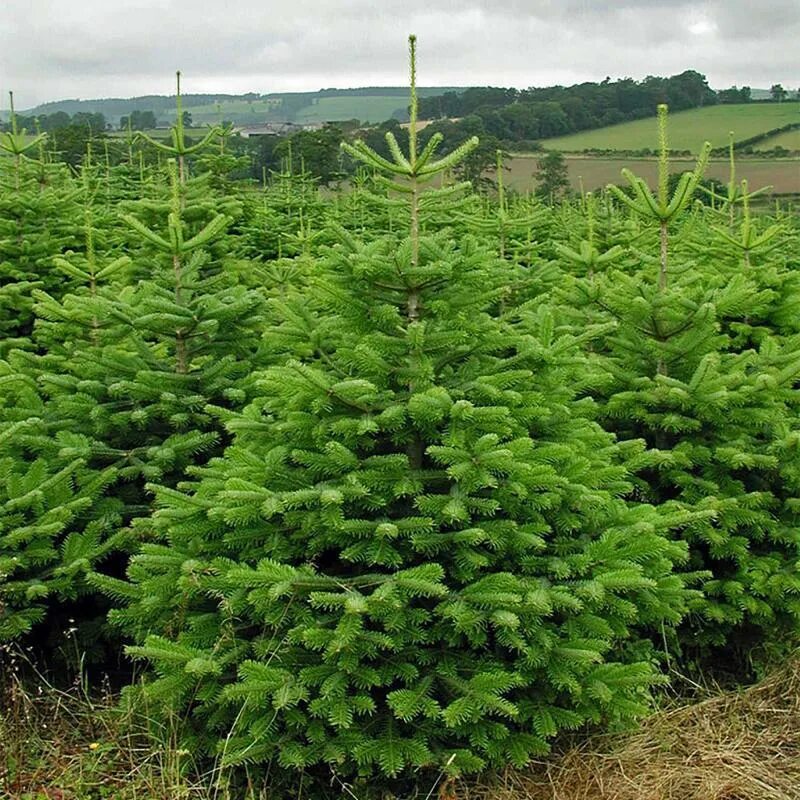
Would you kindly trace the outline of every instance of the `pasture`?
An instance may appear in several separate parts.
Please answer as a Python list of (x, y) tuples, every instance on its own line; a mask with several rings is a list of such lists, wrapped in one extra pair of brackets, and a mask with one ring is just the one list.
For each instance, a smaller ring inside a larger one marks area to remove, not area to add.
[[(709, 140), (714, 147), (723, 147), (728, 143), (730, 131), (734, 133), (734, 141), (740, 141), (794, 122), (800, 122), (800, 103), (796, 102), (778, 103), (755, 103), (736, 105), (720, 105), (670, 114), (670, 148), (677, 150), (687, 150), (694, 153), (698, 152), (704, 141)], [(588, 149), (628, 151), (654, 147), (654, 118), (646, 118), (621, 124), (544, 140), (543, 145), (548, 149), (560, 150), (564, 152), (581, 152)]]
[(331, 121), (357, 119), (363, 122), (378, 123), (391, 118), (398, 109), (405, 109), (407, 102), (405, 98), (394, 96), (377, 96), (337, 95), (335, 96), (315, 98), (312, 104), (301, 109), (296, 115), (294, 121), (301, 123), (310, 123)]
[(790, 131), (786, 131), (782, 133), (776, 134), (754, 145), (754, 150), (759, 151), (771, 150), (777, 147), (782, 147), (791, 151), (800, 151), (800, 129)]

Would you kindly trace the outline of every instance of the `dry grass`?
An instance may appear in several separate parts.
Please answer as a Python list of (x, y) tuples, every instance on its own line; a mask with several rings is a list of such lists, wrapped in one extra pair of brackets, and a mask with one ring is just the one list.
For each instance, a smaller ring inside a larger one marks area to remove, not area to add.
[[(437, 784), (428, 796), (451, 800), (800, 800), (800, 656), (763, 682), (737, 692), (704, 692), (705, 698), (654, 714), (636, 732), (594, 737), (525, 771), (509, 771), (493, 780)], [(67, 690), (56, 689), (44, 680), (21, 680), (13, 662), (0, 683), (0, 799), (5, 800), (244, 800), (262, 800), (273, 795), (265, 786), (243, 785), (234, 791), (217, 770), (202, 775), (191, 761), (191, 754), (179, 750), (174, 727), (157, 727), (143, 712), (134, 717), (120, 712), (115, 695), (91, 696), (79, 682)]]
[(213, 791), (188, 777), (194, 772), (190, 754), (178, 748), (174, 729), (149, 719), (146, 714), (132, 715), (120, 710), (117, 696), (109, 690), (90, 694), (80, 675), (71, 687), (57, 688), (38, 672), (22, 651), (4, 648), (0, 652), (0, 800), (190, 800), (204, 798), (225, 800), (225, 791)]
[(706, 699), (655, 714), (635, 733), (594, 738), (538, 766), (531, 772), (509, 772), (493, 783), (475, 786), (459, 785), (455, 793), (459, 800), (798, 800), (800, 796), (800, 657), (762, 682), (743, 691), (719, 693)]

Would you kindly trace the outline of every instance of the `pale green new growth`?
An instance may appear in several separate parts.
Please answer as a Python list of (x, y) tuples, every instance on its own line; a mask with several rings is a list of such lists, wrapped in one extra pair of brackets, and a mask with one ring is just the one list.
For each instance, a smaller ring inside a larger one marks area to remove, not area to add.
[(10, 116), (11, 132), (0, 132), (0, 150), (17, 157), (24, 155), (35, 148), (38, 148), (47, 138), (46, 134), (38, 134), (30, 141), (26, 141), (27, 137), (27, 129), (19, 129), (14, 107), (13, 92), (9, 92), (10, 106)]
[(669, 167), (669, 153), (667, 127), (668, 107), (662, 103), (658, 109), (659, 146), (660, 150), (658, 170), (658, 189), (656, 197), (643, 178), (636, 176), (630, 169), (623, 169), (622, 174), (629, 182), (634, 194), (633, 199), (617, 186), (609, 185), (608, 190), (620, 201), (647, 220), (658, 222), (660, 229), (660, 259), (659, 290), (666, 290), (667, 283), (668, 226), (686, 207), (693, 197), (707, 166), (711, 148), (710, 142), (703, 143), (694, 171), (683, 173), (671, 197), (668, 191)]
[[(357, 160), (378, 171), (404, 178), (406, 182), (390, 181), (387, 188), (407, 195), (410, 215), (410, 236), (412, 247), (412, 263), (415, 267), (419, 262), (420, 210), (422, 206), (420, 191), (423, 185), (437, 175), (443, 175), (462, 161), (479, 143), (478, 137), (472, 137), (450, 153), (436, 160), (431, 160), (443, 140), (441, 134), (434, 134), (422, 151), (418, 153), (417, 123), (418, 113), (418, 100), (416, 88), (416, 36), (412, 34), (409, 38), (410, 81), (409, 130), (409, 155), (404, 155), (396, 138), (392, 132), (386, 132), (386, 140), (392, 157), (391, 161), (383, 157), (361, 140), (357, 140), (353, 143), (342, 142), (341, 148)], [(441, 198), (463, 188), (468, 188), (469, 184), (465, 183), (458, 186), (429, 191), (427, 196)]]
[(38, 149), (41, 158), (44, 143), (47, 138), (46, 134), (39, 133), (30, 141), (26, 141), (28, 132), (24, 129), (19, 130), (14, 105), (13, 92), (9, 92), (11, 132), (0, 132), (0, 150), (13, 156), (15, 167), (15, 188), (20, 189), (20, 173), (21, 161), (32, 149)]
[(770, 191), (772, 186), (768, 185), (747, 194), (742, 193), (747, 191), (746, 181), (739, 183), (736, 179), (735, 144), (733, 130), (729, 134), (729, 144), (728, 148), (729, 158), (729, 177), (726, 194), (721, 195), (710, 189), (701, 186), (697, 187), (714, 201), (721, 201), (723, 211), (727, 210), (731, 227), (733, 227), (735, 220), (735, 205), (748, 203), (753, 199)]
[(608, 190), (620, 201), (642, 216), (660, 222), (669, 223), (683, 211), (691, 200), (706, 169), (711, 149), (711, 142), (704, 142), (694, 170), (683, 174), (670, 198), (668, 191), (669, 165), (669, 154), (666, 127), (666, 106), (662, 104), (659, 108), (659, 130), (660, 150), (658, 170), (658, 190), (655, 196), (645, 180), (637, 176), (627, 168), (622, 170), (622, 174), (629, 182), (634, 194), (633, 199), (616, 185), (608, 185)]
[(560, 243), (555, 244), (556, 252), (568, 261), (583, 267), (586, 271), (588, 277), (592, 278), (598, 269), (611, 263), (624, 253), (624, 248), (619, 245), (615, 245), (605, 252), (601, 253), (595, 243), (595, 198), (591, 192), (584, 195), (583, 202), (587, 218), (587, 236), (579, 242), (578, 251)]
[(185, 162), (185, 156), (201, 152), (214, 138), (225, 136), (225, 130), (219, 126), (209, 126), (209, 130), (200, 141), (195, 144), (189, 145), (186, 141), (181, 90), (181, 71), (176, 71), (176, 107), (177, 115), (175, 124), (171, 129), (171, 135), (172, 145), (159, 141), (140, 131), (137, 135), (137, 140), (145, 141), (160, 151), (177, 158), (181, 183), (185, 183), (186, 179)]
[(171, 210), (168, 216), (167, 231), (168, 238), (163, 237), (146, 226), (131, 214), (121, 214), (120, 218), (129, 226), (161, 251), (175, 257), (186, 254), (209, 243), (230, 225), (231, 219), (223, 214), (219, 214), (203, 227), (201, 231), (188, 240), (184, 240), (184, 225), (181, 215), (179, 180), (174, 158), (169, 160), (172, 185), (172, 197)]
[[(725, 243), (741, 254), (745, 267), (750, 267), (752, 254), (763, 256), (775, 249), (780, 243), (778, 235), (785, 232), (785, 226), (780, 222), (771, 225), (761, 232), (753, 220), (750, 208), (750, 200), (763, 191), (749, 192), (747, 179), (743, 179), (735, 194), (735, 198), (730, 204), (729, 208), (732, 212), (735, 203), (742, 203), (741, 221), (737, 232), (731, 224), (731, 232), (720, 226), (714, 226), (710, 229)], [(708, 244), (704, 242), (694, 246), (694, 249), (708, 249)]]
[[(431, 160), (443, 141), (443, 136), (439, 133), (434, 134), (423, 149), (418, 154), (418, 132), (417, 128), (418, 108), (418, 101), (416, 89), (416, 37), (412, 35), (409, 39), (410, 53), (410, 81), (409, 148), (408, 156), (404, 155), (396, 138), (392, 132), (386, 132), (386, 140), (392, 156), (392, 161), (383, 157), (361, 140), (352, 143), (342, 142), (342, 149), (359, 161), (379, 171), (384, 171), (413, 180), (426, 182), (435, 176), (447, 171), (462, 161), (479, 144), (478, 137), (473, 137), (447, 155), (439, 159)], [(399, 184), (395, 187), (401, 190), (406, 189), (407, 185)]]

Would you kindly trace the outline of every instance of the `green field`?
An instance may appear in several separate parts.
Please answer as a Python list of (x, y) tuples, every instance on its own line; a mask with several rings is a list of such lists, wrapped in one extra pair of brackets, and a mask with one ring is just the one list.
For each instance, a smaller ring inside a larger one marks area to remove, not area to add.
[(795, 151), (800, 151), (800, 128), (792, 131), (788, 131), (772, 136), (753, 146), (756, 151), (770, 150), (776, 147), (782, 147), (788, 150)]
[[(311, 123), (355, 119), (375, 123), (389, 119), (396, 110), (407, 106), (407, 98), (394, 95), (365, 95), (335, 95), (310, 98), (310, 104), (292, 113), (282, 115), (274, 110), (280, 109), (280, 103), (269, 103), (263, 99), (249, 103), (245, 101), (234, 101), (224, 102), (219, 105), (186, 106), (185, 110), (191, 113), (194, 124), (218, 123), (223, 119), (231, 120), (238, 124), (252, 123), (257, 124), (269, 119), (277, 121), (289, 118), (296, 123)], [(174, 113), (160, 116), (174, 118)]]
[[(215, 124), (223, 120), (230, 120), (238, 124), (259, 124), (267, 120), (280, 121), (290, 120), (299, 123), (309, 123), (358, 119), (364, 122), (376, 123), (389, 119), (396, 110), (407, 106), (407, 98), (395, 95), (335, 95), (308, 98), (311, 104), (289, 113), (280, 114), (281, 103), (262, 99), (251, 102), (240, 100), (196, 106), (186, 105), (185, 110), (189, 112), (195, 125)], [(160, 119), (175, 119), (173, 112), (159, 114)]]
[[(228, 101), (218, 104), (209, 104), (183, 107), (192, 115), (193, 124), (197, 125), (218, 124), (224, 120), (230, 120), (237, 123), (260, 122), (267, 118), (270, 111), (280, 107), (281, 103), (269, 102), (262, 99), (249, 102), (244, 100)], [(173, 111), (168, 114), (159, 114), (159, 118), (175, 120), (175, 112)]]
[(338, 120), (358, 119), (364, 122), (379, 123), (391, 118), (393, 113), (398, 109), (405, 109), (408, 103), (407, 98), (395, 96), (345, 96), (321, 97), (311, 105), (300, 110), (295, 117), (296, 122), (305, 123), (322, 122)]
[[(736, 105), (720, 105), (670, 114), (670, 146), (674, 149), (698, 152), (704, 141), (708, 140), (717, 148), (728, 143), (729, 132), (733, 130), (736, 141), (742, 140), (793, 122), (800, 122), (800, 103), (796, 102), (780, 103), (756, 103)], [(656, 121), (654, 117), (545, 140), (544, 147), (570, 152), (580, 152), (587, 149), (627, 150), (637, 150), (657, 147)]]

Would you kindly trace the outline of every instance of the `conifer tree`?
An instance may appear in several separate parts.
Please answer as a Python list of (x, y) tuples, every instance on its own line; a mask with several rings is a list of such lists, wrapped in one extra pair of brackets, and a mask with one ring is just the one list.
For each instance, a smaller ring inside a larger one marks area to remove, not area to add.
[(453, 238), (435, 230), (433, 201), (422, 185), (458, 161), (471, 145), (436, 161), (437, 140), (416, 152), (415, 39), (411, 37), (411, 144), (406, 154), (390, 136), (391, 162), (358, 142), (346, 149), (389, 173), (407, 200), (406, 232), (363, 239), (346, 232), (316, 265), (315, 277), (303, 294), (272, 302), (279, 321), (270, 337), (284, 356), (259, 376), (259, 396), (242, 412), (225, 415), (234, 441), (223, 456), (190, 471), (196, 479), (177, 488), (154, 487), (159, 509), (153, 521), (163, 540), (145, 545), (129, 566), (129, 582), (103, 581), (125, 604), (112, 618), (139, 641), (129, 652), (154, 666), (144, 690), (163, 709), (187, 714), (195, 723), (187, 734), (190, 746), (220, 753), (226, 765), (269, 761), (326, 778), (331, 767), (349, 774), (409, 777), (415, 767), (466, 771), (527, 761), (546, 750), (553, 734), (589, 720), (626, 719), (642, 711), (657, 673), (646, 633), (679, 622), (689, 596), (673, 569), (686, 552), (666, 531), (690, 518), (683, 512), (668, 518), (645, 505), (631, 506), (619, 497), (631, 490), (623, 461), (637, 455), (636, 444), (621, 449), (587, 417), (586, 403), (575, 403), (572, 377), (581, 358), (576, 337), (555, 334), (548, 309), (528, 309), (523, 333), (495, 312), (517, 268), (474, 237)]
[[(90, 262), (86, 292), (66, 298), (58, 310), (49, 297), (40, 304), (41, 313), (61, 322), (59, 330), (64, 335), (68, 325), (88, 322), (94, 330), (98, 325), (112, 329), (112, 336), (97, 339), (91, 331), (83, 346), (71, 339), (59, 351), (51, 345), (39, 380), (49, 393), (54, 413), (73, 422), (75, 432), (87, 436), (86, 447), (116, 465), (125, 479), (141, 476), (152, 479), (180, 469), (219, 438), (213, 422), (203, 409), (206, 402), (237, 398), (236, 379), (249, 369), (244, 360), (256, 351), (259, 298), (254, 291), (237, 285), (238, 281), (214, 256), (214, 247), (232, 221), (223, 213), (214, 213), (214, 199), (194, 203), (180, 180), (176, 163), (171, 161), (171, 197), (166, 201), (142, 201), (128, 207), (140, 213), (123, 213), (121, 218), (139, 249), (128, 248), (133, 260), (124, 269), (133, 281), (113, 284), (99, 301)], [(102, 269), (109, 277), (123, 266), (116, 260)], [(151, 227), (143, 220), (157, 220), (161, 222)]]
[(53, 268), (53, 259), (67, 248), (78, 246), (72, 221), (77, 210), (75, 201), (80, 191), (72, 183), (64, 165), (48, 165), (43, 160), (43, 144), (46, 137), (39, 135), (28, 141), (25, 130), (19, 130), (12, 95), (11, 132), (0, 133), (0, 150), (10, 156), (0, 158), (0, 353), (4, 354), (14, 347), (26, 347), (34, 323), (32, 291), (38, 287), (58, 294), (69, 287), (63, 275)]
[[(686, 657), (703, 656), (727, 647), (729, 666), (745, 667), (752, 647), (792, 646), (798, 627), (800, 580), (800, 533), (797, 528), (796, 493), (797, 402), (793, 388), (800, 372), (795, 343), (770, 334), (768, 330), (735, 341), (748, 314), (762, 314), (771, 296), (742, 261), (742, 247), (767, 245), (780, 233), (775, 227), (755, 236), (744, 199), (744, 217), (738, 239), (723, 230), (710, 237), (705, 226), (704, 245), (696, 238), (695, 221), (682, 215), (700, 175), (702, 155), (697, 170), (682, 177), (672, 198), (665, 193), (667, 175), (666, 108), (659, 115), (661, 152), (658, 195), (654, 196), (642, 180), (627, 172), (635, 198), (611, 187), (615, 196), (656, 231), (656, 255), (646, 253), (647, 239), (604, 273), (575, 282), (581, 294), (618, 323), (601, 354), (609, 379), (601, 392), (603, 424), (623, 439), (644, 439), (649, 447), (638, 476), (638, 496), (661, 507), (707, 512), (681, 531), (691, 550), (691, 569), (707, 575), (702, 584), (705, 600), (697, 606), (683, 637)], [(719, 240), (736, 252), (736, 267), (726, 268), (718, 247)], [(562, 248), (563, 255), (574, 263), (579, 254)], [(596, 309), (588, 318), (597, 321)]]
[[(788, 265), (792, 244), (789, 227), (784, 222), (773, 219), (766, 213), (752, 214), (750, 204), (763, 190), (750, 191), (746, 180), (742, 180), (737, 192), (730, 191), (719, 208), (705, 211), (701, 222), (685, 244), (686, 248), (698, 258), (714, 258), (721, 283), (744, 275), (757, 289), (742, 314), (725, 319), (723, 325), (731, 340), (730, 347), (739, 350), (757, 346), (762, 337), (777, 334), (792, 336), (800, 331), (800, 275)], [(733, 176), (735, 167), (732, 159), (731, 172)]]
[(459, 220), (472, 230), (492, 237), (496, 243), (501, 258), (510, 258), (518, 263), (530, 266), (536, 258), (543, 254), (543, 245), (550, 237), (553, 225), (549, 208), (532, 196), (525, 198), (515, 195), (509, 197), (503, 176), (504, 170), (503, 152), (497, 149), (495, 170), (497, 197), (494, 203), (489, 198), (473, 197), (473, 207), (467, 212), (458, 214)]
[[(60, 479), (55, 510), (63, 524), (36, 529), (39, 560), (27, 562), (31, 581), (49, 587), (46, 593), (63, 601), (90, 590), (83, 576), (90, 571), (119, 571), (120, 556), (135, 550), (144, 529), (127, 530), (130, 524), (148, 514), (151, 502), (143, 487), (147, 479), (172, 484), (180, 479), (186, 466), (203, 460), (223, 435), (219, 423), (205, 408), (210, 402), (224, 409), (240, 408), (247, 396), (239, 382), (248, 375), (259, 346), (262, 300), (256, 291), (240, 285), (236, 271), (230, 271), (223, 257), (227, 248), (219, 243), (232, 221), (219, 208), (236, 208), (236, 203), (215, 203), (214, 198), (193, 199), (203, 178), (180, 181), (176, 162), (170, 168), (171, 192), (166, 201), (151, 199), (129, 205), (119, 220), (126, 228), (107, 235), (98, 229), (90, 177), (85, 178), (83, 248), (55, 260), (55, 267), (70, 279), (73, 290), (60, 298), (43, 291), (34, 292), (38, 317), (31, 352), (16, 350), (9, 354), (8, 374), (39, 398), (33, 428), (20, 445), (29, 455), (10, 459), (21, 469), (28, 461), (37, 465), (36, 476), (61, 475), (69, 464), (73, 470)], [(77, 541), (83, 542), (80, 572), (73, 571), (73, 583), (55, 580), (67, 570)], [(80, 514), (64, 515), (63, 506), (72, 487)], [(98, 610), (89, 603), (75, 615), (79, 627)], [(25, 411), (12, 402), (7, 421), (12, 426)], [(118, 255), (121, 242), (132, 256)], [(92, 521), (91, 536), (84, 528)]]
[(77, 601), (89, 590), (84, 576), (118, 545), (117, 529), (121, 522), (120, 509), (114, 499), (105, 497), (105, 491), (114, 479), (113, 470), (96, 470), (88, 466), (85, 460), (69, 452), (69, 441), (60, 435), (57, 423), (48, 422), (46, 405), (34, 381), (4, 362), (0, 362), (0, 471), (3, 477), (0, 498), (0, 643), (20, 637), (45, 618), (47, 610), (69, 601)]
[(171, 144), (156, 139), (141, 131), (137, 132), (137, 138), (149, 144), (150, 146), (176, 160), (178, 167), (179, 180), (183, 185), (189, 177), (189, 170), (188, 157), (208, 151), (209, 145), (217, 138), (224, 135), (225, 131), (221, 127), (211, 126), (201, 140), (195, 143), (189, 143), (185, 134), (186, 120), (184, 113), (181, 89), (181, 71), (176, 71), (176, 120), (171, 129)]

